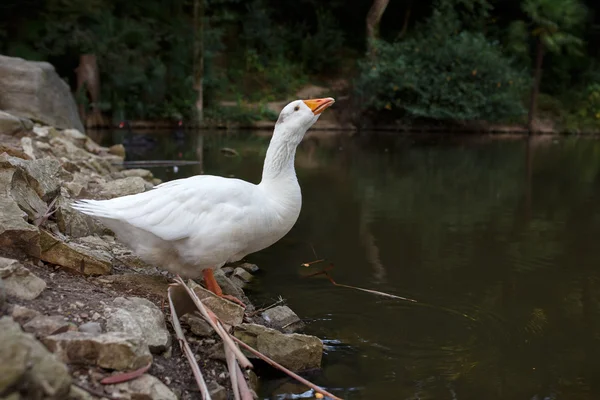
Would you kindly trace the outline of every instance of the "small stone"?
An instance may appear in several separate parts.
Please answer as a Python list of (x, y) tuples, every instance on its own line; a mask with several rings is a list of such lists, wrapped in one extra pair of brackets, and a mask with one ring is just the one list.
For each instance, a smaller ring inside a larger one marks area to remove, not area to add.
[(186, 322), (189, 326), (192, 333), (198, 336), (202, 337), (206, 337), (211, 336), (215, 333), (209, 323), (199, 316), (194, 314), (186, 314), (181, 318), (182, 322)]
[(42, 339), (43, 343), (62, 361), (69, 364), (95, 365), (103, 368), (119, 370), (128, 370), (139, 369), (152, 361), (152, 356), (146, 343), (138, 337), (122, 332), (109, 332), (97, 335), (81, 332), (66, 332), (56, 335), (48, 336)]
[(125, 147), (121, 144), (116, 144), (109, 147), (109, 153), (120, 157), (125, 158), (126, 154), (126, 152)]
[(4, 283), (4, 288), (8, 296), (13, 296), (22, 300), (32, 300), (38, 297), (46, 287), (46, 282), (32, 273), (19, 262), (16, 260), (0, 257), (0, 279), (2, 279)]
[(79, 147), (83, 147), (85, 144), (88, 138), (86, 135), (75, 129), (66, 129), (62, 131), (59, 133)]
[(26, 324), (28, 322), (41, 314), (38, 311), (24, 307), (19, 305), (15, 305), (12, 311), (12, 318), (17, 322), (22, 325)]
[(246, 270), (240, 267), (236, 268), (235, 269), (233, 275), (234, 276), (242, 280), (243, 282), (248, 283), (253, 279), (253, 276)]
[(122, 174), (126, 177), (139, 177), (144, 179), (148, 181), (152, 181), (153, 177), (153, 176), (152, 172), (146, 169), (127, 169), (122, 171)]
[(93, 197), (99, 199), (110, 199), (123, 196), (137, 194), (146, 191), (146, 181), (142, 178), (135, 176), (115, 180), (104, 183), (99, 186), (96, 191), (97, 195)]
[(98, 335), (102, 333), (102, 326), (97, 322), (86, 322), (88, 323), (81, 324), (79, 327), (79, 331), (81, 332)]
[(223, 386), (219, 385), (216, 381), (212, 381), (207, 384), (207, 387), (212, 400), (227, 400), (227, 391)]
[(240, 265), (239, 264), (239, 268), (242, 268), (247, 271), (251, 273), (254, 273), (258, 271), (259, 269), (259, 267), (257, 265), (249, 263), (244, 263)]
[(57, 334), (69, 331), (78, 330), (75, 326), (68, 322), (60, 315), (50, 316), (39, 315), (23, 325), (24, 332), (33, 333), (38, 337), (42, 337), (50, 335)]
[[(320, 367), (323, 350), (323, 344), (319, 338), (313, 336), (298, 334), (284, 334), (276, 330), (255, 324), (242, 324), (235, 328), (235, 336), (247, 344), (290, 370), (297, 372)], [(253, 357), (249, 353), (248, 356)]]
[(107, 318), (106, 327), (107, 331), (116, 331), (125, 332), (141, 338), (147, 343), (151, 351), (155, 353), (162, 353), (170, 347), (171, 341), (171, 337), (167, 329), (163, 314), (155, 304), (146, 299), (136, 297), (124, 298), (120, 297), (113, 300), (112, 306), (114, 310), (110, 312)]
[(59, 265), (87, 275), (101, 275), (110, 273), (112, 270), (112, 256), (108, 252), (100, 250), (92, 250), (76, 243), (68, 243), (64, 242), (58, 237), (42, 229), (40, 239), (40, 243), (42, 250), (41, 255), (41, 259), (47, 262)]
[(155, 377), (149, 374), (145, 374), (135, 379), (127, 382), (114, 385), (109, 385), (105, 386), (105, 389), (114, 394), (119, 394), (119, 398), (135, 400), (139, 399), (148, 400), (177, 400), (178, 398), (168, 387)]
[(98, 312), (94, 312), (94, 313), (91, 318), (94, 321), (96, 321), (101, 318), (101, 316)]
[(103, 400), (100, 398), (92, 395), (88, 392), (74, 385), (71, 385), (70, 391), (69, 393), (68, 400)]
[(233, 326), (239, 325), (242, 322), (244, 314), (244, 309), (240, 306), (230, 301), (217, 296), (191, 280), (187, 284), (196, 294), (201, 301), (224, 323)]
[(227, 276), (231, 275), (233, 273), (234, 269), (233, 267), (229, 267), (225, 266), (226, 267), (221, 267), (220, 270), (221, 271)]
[(233, 296), (241, 300), (245, 297), (243, 290), (230, 279), (229, 279), (221, 269), (214, 270), (214, 275), (215, 279), (221, 288), (224, 294)]
[(271, 327), (282, 331), (286, 333), (293, 333), (299, 329), (303, 328), (304, 324), (296, 314), (287, 306), (277, 306), (263, 312), (262, 316), (269, 325)]

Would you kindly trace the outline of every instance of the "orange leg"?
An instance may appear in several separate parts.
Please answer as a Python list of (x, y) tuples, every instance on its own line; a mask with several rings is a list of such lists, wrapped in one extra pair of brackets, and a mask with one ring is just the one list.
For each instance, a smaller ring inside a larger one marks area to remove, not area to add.
[(247, 307), (242, 301), (233, 296), (223, 294), (222, 290), (217, 282), (214, 277), (214, 273), (212, 268), (208, 268), (203, 270), (203, 277), (206, 288), (213, 293), (218, 296), (226, 299), (236, 303), (245, 308)]

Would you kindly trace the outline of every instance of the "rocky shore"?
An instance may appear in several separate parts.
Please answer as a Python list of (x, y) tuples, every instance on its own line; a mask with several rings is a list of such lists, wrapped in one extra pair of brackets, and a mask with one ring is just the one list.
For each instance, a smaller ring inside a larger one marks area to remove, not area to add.
[[(0, 344), (0, 399), (196, 399), (200, 397), (190, 369), (171, 327), (169, 309), (166, 302), (167, 288), (173, 277), (160, 269), (147, 265), (114, 238), (113, 233), (93, 219), (70, 209), (70, 203), (77, 198), (104, 199), (151, 190), (159, 181), (146, 169), (122, 169), (125, 152), (123, 146), (101, 147), (82, 132), (73, 100), (66, 86), (48, 63), (36, 63), (0, 56), (0, 112)], [(304, 326), (299, 317), (283, 304), (260, 310), (254, 306), (243, 291), (260, 270), (254, 264), (239, 263), (222, 268), (214, 274), (224, 291), (243, 300), (247, 308), (217, 297), (203, 288), (201, 281), (188, 282), (198, 296), (232, 331), (235, 336), (292, 371), (304, 371), (320, 368), (324, 344), (318, 338), (297, 333)], [(212, 399), (232, 399), (223, 347), (209, 325), (195, 313), (182, 316), (186, 337), (194, 351), (210, 390)], [(138, 378), (122, 383), (102, 384), (103, 379), (119, 372), (136, 370), (149, 365), (149, 369)], [(260, 384), (260, 369), (248, 371), (245, 377), (255, 392)], [(52, 108), (43, 101), (53, 101)]]

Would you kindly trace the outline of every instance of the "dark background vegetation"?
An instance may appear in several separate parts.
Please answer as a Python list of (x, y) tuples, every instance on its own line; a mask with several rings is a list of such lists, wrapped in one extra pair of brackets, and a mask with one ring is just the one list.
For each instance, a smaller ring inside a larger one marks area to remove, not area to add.
[[(293, 0), (173, 0), (1, 0), (0, 5), (0, 54), (51, 62), (72, 87), (78, 101), (86, 110), (96, 109), (114, 121), (126, 119), (176, 119), (197, 117), (199, 107), (205, 119), (246, 120), (274, 118), (273, 113), (264, 107), (265, 102), (292, 98), (297, 90), (308, 83), (327, 87), (334, 82), (347, 82), (340, 95), (348, 95), (355, 119), (376, 122), (402, 121), (483, 122), (530, 124), (549, 122), (566, 131), (588, 131), (600, 128), (600, 47), (599, 2), (594, 0), (369, 0), (343, 1)], [(98, 95), (94, 100), (78, 86), (76, 70), (82, 54), (94, 54), (99, 75)], [(197, 105), (199, 74), (202, 78), (202, 105)], [(225, 108), (223, 101), (236, 104)]]

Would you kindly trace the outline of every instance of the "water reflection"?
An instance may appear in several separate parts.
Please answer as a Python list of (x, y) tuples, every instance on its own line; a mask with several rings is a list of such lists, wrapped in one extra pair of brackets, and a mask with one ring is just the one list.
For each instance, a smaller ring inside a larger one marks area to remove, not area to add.
[[(348, 399), (586, 399), (599, 398), (600, 348), (600, 251), (596, 250), (600, 229), (600, 143), (594, 139), (541, 137), (492, 139), (484, 137), (314, 137), (301, 145), (296, 162), (303, 192), (303, 209), (297, 224), (287, 237), (267, 250), (248, 257), (264, 269), (250, 290), (257, 303), (270, 303), (280, 295), (308, 323), (308, 331), (327, 340), (323, 370), (310, 378)], [(259, 182), (268, 137), (243, 132), (238, 134), (187, 134), (160, 133), (141, 140), (133, 134), (104, 138), (104, 143), (124, 141), (132, 159), (201, 159), (204, 172)], [(303, 278), (320, 266), (300, 267), (315, 258), (325, 258), (336, 266), (332, 272), (337, 281), (417, 299), (429, 307), (391, 300), (331, 285), (324, 277)], [(282, 376), (274, 375), (263, 381), (262, 398), (304, 398), (305, 388), (296, 388)], [(159, 178), (170, 179), (196, 174), (203, 168), (184, 166), (176, 173), (163, 167), (152, 170)], [(237, 150), (239, 157), (225, 157), (219, 150), (225, 146)]]

